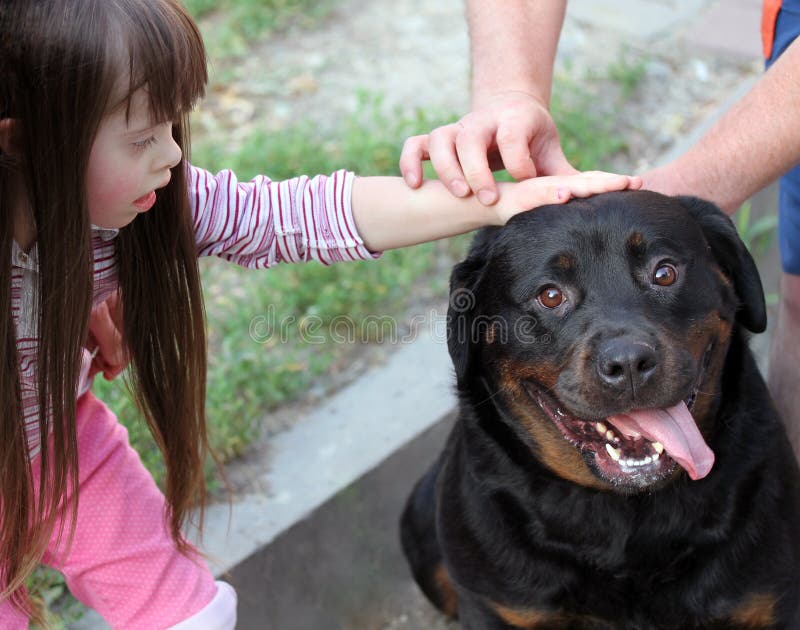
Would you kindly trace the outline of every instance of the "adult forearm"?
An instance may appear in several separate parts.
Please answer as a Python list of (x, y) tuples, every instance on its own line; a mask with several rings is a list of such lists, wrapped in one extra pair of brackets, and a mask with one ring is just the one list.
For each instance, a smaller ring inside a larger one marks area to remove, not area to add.
[(467, 0), (467, 16), (470, 32), (472, 71), (472, 109), (484, 106), (497, 92), (520, 91), (534, 95), (545, 104), (549, 104), (554, 61), (567, 0)]
[(747, 94), (739, 101), (689, 150), (673, 162), (643, 174), (644, 187), (668, 194), (691, 194), (712, 200), (729, 213), (735, 211), (743, 201), (788, 170), (800, 161), (800, 39), (790, 46), (782, 56)]

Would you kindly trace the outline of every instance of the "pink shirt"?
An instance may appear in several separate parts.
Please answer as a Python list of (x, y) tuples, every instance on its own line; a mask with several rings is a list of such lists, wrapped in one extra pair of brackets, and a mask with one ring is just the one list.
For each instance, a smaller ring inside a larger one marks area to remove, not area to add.
[[(353, 173), (338, 171), (329, 176), (300, 177), (278, 182), (261, 175), (248, 182), (240, 183), (231, 171), (225, 170), (215, 175), (187, 164), (187, 182), (199, 256), (217, 256), (248, 268), (267, 268), (283, 262), (301, 262), (316, 260), (326, 265), (336, 262), (376, 258), (380, 255), (370, 252), (357, 232), (350, 205)], [(26, 254), (14, 243), (12, 253), (12, 311), (16, 329), (21, 381), (23, 412), (31, 459), (39, 452), (40, 438), (38, 429), (37, 380), (38, 339), (35, 314), (38, 261), (36, 245)], [(94, 277), (94, 304), (102, 303), (117, 287), (115, 244), (117, 230), (93, 227)], [(78, 396), (92, 387), (88, 374), (91, 357), (85, 349)]]

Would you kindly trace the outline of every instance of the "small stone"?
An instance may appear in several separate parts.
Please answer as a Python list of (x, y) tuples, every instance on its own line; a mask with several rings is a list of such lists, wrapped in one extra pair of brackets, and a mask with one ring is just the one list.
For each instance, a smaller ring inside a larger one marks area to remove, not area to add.
[(287, 88), (290, 93), (295, 96), (314, 93), (318, 91), (319, 87), (319, 83), (312, 74), (301, 74), (290, 79), (287, 84)]

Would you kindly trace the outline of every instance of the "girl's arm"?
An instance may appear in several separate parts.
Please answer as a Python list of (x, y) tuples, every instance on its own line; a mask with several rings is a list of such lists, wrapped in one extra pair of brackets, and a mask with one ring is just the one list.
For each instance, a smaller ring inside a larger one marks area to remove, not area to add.
[(499, 184), (500, 200), (493, 206), (483, 206), (474, 195), (463, 198), (456, 197), (438, 180), (424, 182), (418, 190), (409, 189), (401, 178), (389, 177), (367, 177), (354, 179), (352, 192), (352, 212), (358, 231), (370, 251), (380, 251), (412, 245), (468, 232), (487, 225), (502, 225), (516, 213), (544, 205), (565, 203), (572, 197), (584, 197), (599, 193), (641, 187), (641, 178), (598, 172), (589, 172), (566, 176), (538, 177), (520, 182)]
[(315, 260), (323, 264), (374, 258), (380, 251), (438, 239), (470, 231), (486, 225), (501, 225), (518, 212), (551, 203), (564, 203), (572, 196), (582, 196), (641, 185), (638, 178), (602, 173), (588, 173), (571, 176), (543, 177), (501, 185), (501, 200), (491, 207), (482, 206), (473, 195), (462, 199), (454, 197), (437, 181), (425, 182), (419, 190), (410, 190), (400, 178), (384, 177), (359, 178), (340, 170), (329, 176), (299, 177), (277, 182), (260, 175), (247, 182), (240, 182), (232, 171), (224, 170), (215, 175), (187, 164), (188, 186), (199, 255), (220, 257), (248, 268), (267, 268), (283, 262), (295, 263)]
[(341, 261), (365, 260), (376, 257), (367, 249), (358, 233), (350, 208), (353, 174), (343, 171), (313, 177), (301, 176), (276, 182), (260, 174), (249, 181), (240, 181), (232, 171), (224, 170), (214, 174), (187, 164), (187, 173), (190, 201), (199, 255), (219, 257), (248, 268), (263, 269), (282, 263), (298, 263), (314, 260), (326, 265)]

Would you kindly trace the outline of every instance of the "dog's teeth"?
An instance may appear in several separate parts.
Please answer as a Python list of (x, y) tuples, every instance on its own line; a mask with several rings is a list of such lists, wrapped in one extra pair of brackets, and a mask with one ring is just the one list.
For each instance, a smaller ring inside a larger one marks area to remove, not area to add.
[(658, 460), (660, 456), (660, 454), (658, 453), (656, 453), (652, 455), (652, 462), (654, 462)]
[(601, 422), (597, 422), (595, 425), (596, 430), (602, 435), (605, 435), (607, 431), (607, 427)]
[(610, 430), (608, 430), (605, 435), (605, 436), (608, 440), (612, 440), (615, 438), (615, 434)]
[(642, 459), (630, 459), (622, 460), (620, 463), (628, 468), (632, 468), (644, 466), (650, 464), (653, 460), (651, 456), (647, 456)]
[(655, 451), (659, 455), (663, 452), (664, 448), (662, 444), (659, 442), (652, 442), (652, 446)]
[(619, 462), (621, 454), (621, 450), (613, 447), (610, 444), (606, 443), (606, 449), (608, 453), (614, 461)]

